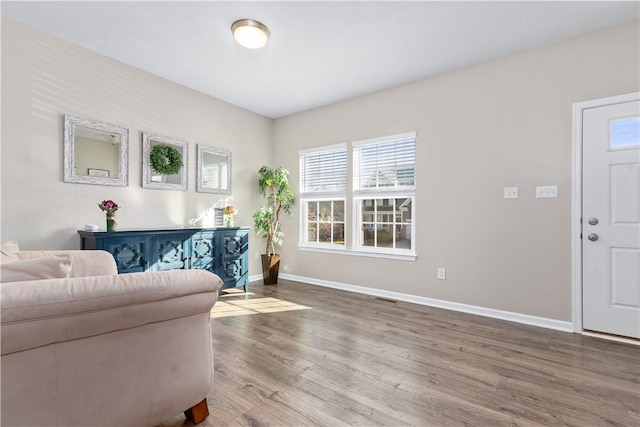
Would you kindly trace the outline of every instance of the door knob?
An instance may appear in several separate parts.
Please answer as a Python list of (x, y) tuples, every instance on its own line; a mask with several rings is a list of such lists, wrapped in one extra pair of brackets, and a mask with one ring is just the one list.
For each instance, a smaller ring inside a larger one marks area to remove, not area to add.
[(589, 240), (592, 241), (597, 241), (599, 238), (600, 237), (596, 234), (589, 234), (588, 237)]
[(588, 222), (590, 225), (594, 225), (594, 226), (598, 224), (598, 219), (596, 218), (590, 218), (588, 221)]

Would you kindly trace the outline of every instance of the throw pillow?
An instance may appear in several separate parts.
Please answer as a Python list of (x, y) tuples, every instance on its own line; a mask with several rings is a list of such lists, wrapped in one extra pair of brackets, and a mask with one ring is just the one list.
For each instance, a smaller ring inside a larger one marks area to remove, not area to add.
[(0, 282), (4, 283), (44, 279), (59, 278), (68, 278), (72, 267), (72, 256), (68, 254), (60, 254), (58, 255), (4, 263), (0, 264)]
[(18, 255), (19, 249), (16, 241), (9, 241), (3, 242), (0, 246), (0, 263), (9, 262), (18, 260)]

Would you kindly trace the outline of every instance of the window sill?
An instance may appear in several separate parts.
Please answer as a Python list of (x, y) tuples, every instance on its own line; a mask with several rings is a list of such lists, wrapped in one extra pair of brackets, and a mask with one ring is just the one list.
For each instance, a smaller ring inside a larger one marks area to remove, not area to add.
[(305, 251), (344, 255), (386, 259), (408, 261), (415, 261), (418, 256), (415, 254), (408, 254), (392, 253), (376, 251), (354, 250), (350, 250), (345, 248), (323, 247), (312, 245), (303, 245), (302, 244), (298, 245), (298, 250)]

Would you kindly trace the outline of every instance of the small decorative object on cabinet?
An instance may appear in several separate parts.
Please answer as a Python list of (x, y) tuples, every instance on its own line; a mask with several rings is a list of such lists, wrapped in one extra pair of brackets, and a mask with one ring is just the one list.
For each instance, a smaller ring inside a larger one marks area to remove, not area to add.
[(117, 223), (116, 220), (116, 216), (115, 212), (120, 208), (117, 203), (111, 200), (104, 200), (98, 204), (100, 209), (105, 212), (106, 216), (106, 231), (115, 231)]
[(113, 232), (77, 230), (81, 240), (81, 249), (95, 249), (106, 250), (113, 255), (120, 273), (181, 269), (205, 269), (218, 275), (224, 283), (221, 289), (243, 286), (245, 293), (248, 289), (248, 227), (218, 228), (154, 229), (117, 231)]

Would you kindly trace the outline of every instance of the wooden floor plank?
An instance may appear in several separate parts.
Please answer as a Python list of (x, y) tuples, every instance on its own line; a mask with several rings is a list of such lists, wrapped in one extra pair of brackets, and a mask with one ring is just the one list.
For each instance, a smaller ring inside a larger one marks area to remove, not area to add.
[[(364, 295), (282, 280), (275, 287), (252, 284), (250, 294), (222, 295), (218, 312), (214, 306), (212, 322), (216, 374), (212, 390), (208, 397), (210, 415), (200, 426), (328, 426), (349, 425), (368, 426), (555, 425), (596, 426), (607, 425), (640, 426), (640, 347), (408, 303), (383, 300)], [(162, 425), (166, 427), (191, 426), (180, 414)]]

